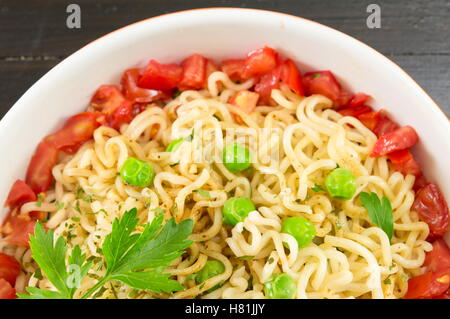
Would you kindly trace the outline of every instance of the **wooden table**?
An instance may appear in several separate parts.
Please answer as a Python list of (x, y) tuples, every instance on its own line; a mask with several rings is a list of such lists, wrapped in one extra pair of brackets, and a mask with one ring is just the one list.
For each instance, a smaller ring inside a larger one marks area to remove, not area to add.
[[(146, 18), (185, 9), (217, 6), (222, 7), (248, 7), (279, 11), (308, 18), (342, 31), (370, 45), (397, 63), (419, 83), (450, 116), (450, 0), (406, 0), (402, 1), (372, 0), (252, 0), (222, 0), (218, 1), (196, 0), (25, 0), (0, 0), (0, 118), (4, 115), (20, 96), (37, 80), (60, 61), (89, 42), (115, 29)], [(66, 24), (66, 8), (71, 2), (81, 6), (81, 29), (67, 29)], [(369, 29), (366, 25), (367, 7), (371, 2), (381, 6), (381, 29)]]

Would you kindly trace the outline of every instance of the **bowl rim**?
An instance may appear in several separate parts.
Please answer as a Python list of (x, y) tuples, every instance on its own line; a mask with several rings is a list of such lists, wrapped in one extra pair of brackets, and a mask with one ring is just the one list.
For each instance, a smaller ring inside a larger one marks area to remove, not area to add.
[(151, 20), (160, 19), (175, 15), (188, 15), (194, 13), (210, 11), (231, 11), (252, 12), (258, 14), (267, 14), (283, 16), (286, 18), (299, 20), (305, 23), (314, 24), (320, 28), (333, 32), (337, 32), (341, 36), (357, 43), (363, 46), (373, 54), (377, 55), (396, 69), (401, 72), (401, 75), (408, 80), (419, 89), (419, 93), (425, 97), (433, 106), (435, 110), (438, 110), (442, 119), (447, 119), (447, 123), (450, 124), (450, 119), (440, 106), (422, 87), (421, 85), (398, 64), (390, 59), (386, 56), (369, 45), (358, 39), (339, 30), (309, 19), (287, 13), (269, 10), (250, 8), (226, 7), (207, 7), (203, 8), (198, 8), (182, 10), (174, 12), (167, 13), (137, 21), (114, 30), (103, 35), (91, 41), (66, 57), (44, 74), (25, 91), (13, 104), (0, 121), (0, 133), (11, 116), (26, 106), (21, 107), (20, 102), (33, 92), (35, 87), (46, 78), (49, 73), (52, 73), (67, 63), (70, 58), (84, 51), (91, 46), (95, 46), (98, 41), (104, 38), (108, 38), (113, 35), (119, 33), (128, 28), (147, 23)]

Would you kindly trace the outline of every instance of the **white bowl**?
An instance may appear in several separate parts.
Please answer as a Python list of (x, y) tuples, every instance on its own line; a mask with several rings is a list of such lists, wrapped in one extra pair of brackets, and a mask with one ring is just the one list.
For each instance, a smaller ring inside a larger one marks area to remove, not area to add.
[(394, 63), (373, 49), (353, 38), (333, 29), (308, 20), (280, 13), (249, 9), (220, 8), (193, 10), (165, 15), (136, 23), (109, 34), (87, 45), (56, 66), (31, 87), (17, 102), (0, 122), (0, 165), (1, 169), (0, 200), (3, 203), (13, 182), (18, 178), (23, 178), (30, 158), (37, 144), (44, 136), (53, 131), (69, 116), (85, 109), (93, 93), (101, 83), (118, 83), (121, 73), (126, 69), (136, 65), (142, 65), (152, 58), (165, 62), (178, 61), (191, 53), (198, 52), (217, 60), (233, 57), (241, 57), (252, 49), (267, 45), (274, 47), (283, 54), (297, 61), (303, 72), (314, 69), (331, 69), (343, 84), (355, 92), (366, 92), (374, 97), (373, 107), (387, 109), (395, 120), (404, 125), (409, 124), (417, 130), (421, 139), (414, 150), (429, 180), (437, 182), (446, 198), (450, 200), (450, 123), (436, 104), (413, 79)]

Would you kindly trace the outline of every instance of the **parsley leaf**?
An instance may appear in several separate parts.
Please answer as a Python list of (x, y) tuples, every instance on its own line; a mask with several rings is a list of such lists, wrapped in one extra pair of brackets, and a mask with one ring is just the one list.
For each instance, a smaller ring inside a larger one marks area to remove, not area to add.
[(324, 190), (324, 188), (320, 185), (316, 185), (318, 184), (314, 185), (311, 189), (315, 192), (319, 192)]
[(391, 241), (394, 231), (393, 220), (393, 215), (391, 205), (389, 200), (384, 195), (381, 202), (376, 193), (369, 194), (363, 191), (360, 195), (360, 199), (362, 203), (367, 210), (370, 218), (374, 224), (381, 228), (387, 235)]
[(18, 294), (20, 299), (40, 299), (44, 298), (61, 299), (69, 299), (73, 297), (77, 287), (76, 283), (81, 281), (86, 275), (91, 266), (91, 262), (85, 262), (86, 255), (82, 254), (79, 246), (75, 246), (71, 254), (68, 259), (70, 265), (66, 265), (65, 257), (67, 249), (63, 238), (61, 236), (54, 242), (54, 234), (52, 230), (46, 232), (42, 224), (37, 222), (34, 231), (34, 235), (30, 235), (30, 247), (32, 251), (32, 256), (42, 271), (58, 291), (48, 291), (33, 287), (27, 287), (26, 291), (30, 294)]

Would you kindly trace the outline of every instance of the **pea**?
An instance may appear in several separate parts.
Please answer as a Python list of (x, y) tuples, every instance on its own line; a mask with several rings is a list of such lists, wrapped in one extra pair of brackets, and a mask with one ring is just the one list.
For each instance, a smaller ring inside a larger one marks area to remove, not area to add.
[(294, 279), (290, 275), (286, 274), (277, 274), (273, 275), (272, 279), (264, 284), (264, 288), (265, 296), (270, 299), (293, 299), (295, 295), (296, 291), (296, 285)]
[(121, 169), (120, 174), (121, 179), (128, 184), (135, 186), (139, 186), (144, 187), (152, 184), (154, 177), (154, 172), (153, 167), (149, 163), (139, 159), (133, 157), (129, 157), (125, 162)]
[(179, 148), (184, 140), (183, 138), (173, 140), (168, 146), (167, 145), (166, 152), (170, 152), (175, 151)]
[(256, 209), (253, 203), (249, 198), (245, 197), (234, 197), (227, 200), (224, 205), (223, 210), (223, 217), (224, 215), (223, 221), (225, 224), (233, 226), (242, 221), (247, 217), (250, 212), (256, 210)]
[(223, 162), (226, 168), (231, 172), (236, 173), (245, 170), (250, 167), (251, 163), (251, 155), (249, 149), (237, 143), (233, 143), (226, 146), (223, 151)]
[[(196, 274), (195, 279), (196, 283), (199, 284), (213, 277), (217, 276), (225, 272), (225, 266), (219, 261), (215, 260), (211, 260), (206, 262), (205, 266)], [(208, 292), (210, 292), (220, 287), (221, 285), (222, 284), (218, 284), (207, 291)]]
[(356, 191), (356, 185), (355, 178), (349, 170), (344, 168), (336, 168), (326, 176), (325, 181), (325, 186), (329, 194), (333, 197), (337, 199), (347, 200), (352, 198)]
[[(292, 236), (296, 239), (299, 248), (303, 248), (310, 244), (315, 236), (316, 231), (314, 225), (310, 221), (305, 218), (301, 217), (292, 217), (285, 219), (282, 223), (282, 227), (281, 232), (288, 234)], [(283, 244), (288, 248), (287, 242)]]

